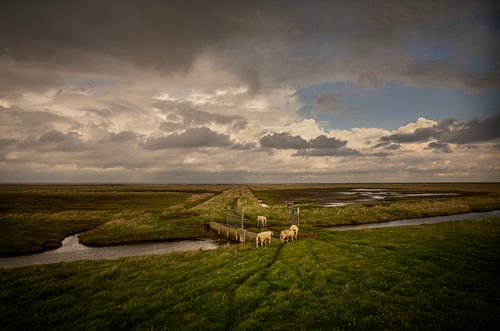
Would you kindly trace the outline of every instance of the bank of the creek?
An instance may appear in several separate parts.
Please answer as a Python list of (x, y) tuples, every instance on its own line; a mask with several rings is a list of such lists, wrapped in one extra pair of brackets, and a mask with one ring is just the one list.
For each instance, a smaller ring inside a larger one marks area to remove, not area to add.
[(208, 239), (173, 241), (167, 242), (109, 246), (105, 247), (91, 247), (83, 245), (79, 242), (77, 234), (65, 238), (62, 242), (62, 246), (54, 250), (32, 255), (11, 257), (0, 258), (0, 268), (14, 268), (35, 265), (39, 265), (82, 260), (116, 259), (123, 257), (150, 255), (160, 255), (173, 252), (178, 252), (215, 249), (219, 246), (215, 241)]
[(456, 221), (489, 217), (496, 217), (500, 216), (500, 210), (492, 210), (494, 211), (480, 212), (474, 212), (468, 213), (443, 216), (426, 217), (418, 218), (397, 220), (384, 222), (349, 225), (342, 225), (327, 227), (326, 229), (333, 231), (340, 231), (357, 230), (389, 227), (408, 226), (426, 224), (432, 224), (444, 222)]

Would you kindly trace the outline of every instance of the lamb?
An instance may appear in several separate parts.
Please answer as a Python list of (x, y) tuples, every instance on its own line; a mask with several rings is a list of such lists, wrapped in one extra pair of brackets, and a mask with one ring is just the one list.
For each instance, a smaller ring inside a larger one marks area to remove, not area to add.
[(291, 230), (282, 230), (280, 234), (280, 239), (281, 243), (284, 243), (286, 239), (286, 243), (291, 238), (292, 242), (294, 237), (294, 232)]
[(256, 239), (256, 247), (258, 247), (260, 242), (261, 247), (265, 242), (271, 243), (272, 233), (273, 235), (272, 231), (265, 231), (257, 234)]
[(294, 236), (293, 236), (295, 240), (297, 240), (297, 236), (298, 236), (299, 229), (297, 225), (294, 224), (290, 226), (290, 231), (291, 229), (294, 233)]
[(257, 216), (257, 227), (261, 226), (263, 227), (267, 227), (267, 218), (264, 216)]

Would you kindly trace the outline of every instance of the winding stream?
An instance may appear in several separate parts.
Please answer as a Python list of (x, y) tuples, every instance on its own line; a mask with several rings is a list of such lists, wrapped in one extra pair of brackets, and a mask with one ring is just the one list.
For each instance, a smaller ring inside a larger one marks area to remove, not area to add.
[(493, 210), (495, 211), (481, 212), (473, 212), (462, 214), (458, 214), (445, 216), (425, 217), (420, 218), (406, 219), (391, 221), (384, 222), (363, 224), (347, 225), (342, 225), (327, 227), (326, 229), (333, 231), (361, 230), (364, 229), (379, 228), (390, 227), (407, 226), (425, 224), (432, 224), (444, 222), (455, 221), (488, 217), (500, 216), (500, 210)]
[[(78, 235), (73, 235), (65, 238), (62, 242), (62, 246), (54, 250), (48, 251), (41, 253), (24, 256), (8, 257), (0, 258), (0, 268), (15, 268), (27, 266), (48, 264), (81, 260), (117, 259), (123, 257), (150, 255), (160, 255), (173, 252), (179, 252), (216, 249), (219, 245), (214, 241), (209, 239), (190, 240), (156, 243), (121, 245), (102, 247), (90, 247), (79, 243)], [(366, 224), (346, 225), (342, 225), (329, 227), (325, 228), (332, 231), (341, 231), (403, 226), (440, 223), (445, 222), (488, 217), (496, 217), (500, 216), (500, 210), (496, 210), (485, 212), (475, 212), (445, 216), (427, 217)]]
[(39, 265), (81, 260), (117, 259), (123, 257), (150, 255), (160, 255), (173, 252), (178, 252), (216, 249), (219, 245), (214, 241), (209, 239), (191, 240), (185, 240), (168, 242), (111, 246), (103, 247), (90, 247), (79, 243), (78, 235), (73, 235), (65, 238), (62, 242), (62, 246), (54, 250), (48, 251), (41, 253), (24, 256), (6, 257), (0, 259), (0, 268), (14, 268), (35, 265)]

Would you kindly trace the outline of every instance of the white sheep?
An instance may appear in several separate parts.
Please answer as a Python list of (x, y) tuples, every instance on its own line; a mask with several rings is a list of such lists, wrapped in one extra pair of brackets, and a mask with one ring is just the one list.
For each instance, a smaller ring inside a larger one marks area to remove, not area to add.
[(280, 239), (281, 243), (284, 243), (286, 239), (286, 241), (287, 243), (290, 238), (293, 242), (294, 232), (291, 230), (282, 230), (280, 234)]
[(256, 239), (256, 247), (258, 247), (260, 242), (261, 247), (265, 242), (271, 243), (272, 233), (273, 235), (272, 231), (265, 231), (257, 234)]
[(294, 239), (297, 240), (297, 238), (299, 230), (298, 226), (293, 224), (293, 225), (290, 226), (290, 231), (291, 229), (294, 233)]
[(267, 227), (267, 218), (264, 216), (257, 216), (257, 227), (261, 226), (263, 227)]

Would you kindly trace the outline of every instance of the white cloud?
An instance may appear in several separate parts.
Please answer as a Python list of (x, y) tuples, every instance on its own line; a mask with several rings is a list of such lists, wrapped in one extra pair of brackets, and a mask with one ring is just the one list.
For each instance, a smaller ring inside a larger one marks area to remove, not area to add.
[(0, 107), (6, 108), (10, 108), (11, 107), (11, 103), (9, 101), (5, 100), (4, 100), (0, 98)]
[(415, 131), (416, 129), (421, 128), (425, 128), (434, 126), (438, 124), (436, 121), (422, 117), (419, 117), (415, 122), (411, 122), (404, 125), (397, 129), (396, 132), (402, 133), (411, 133)]

